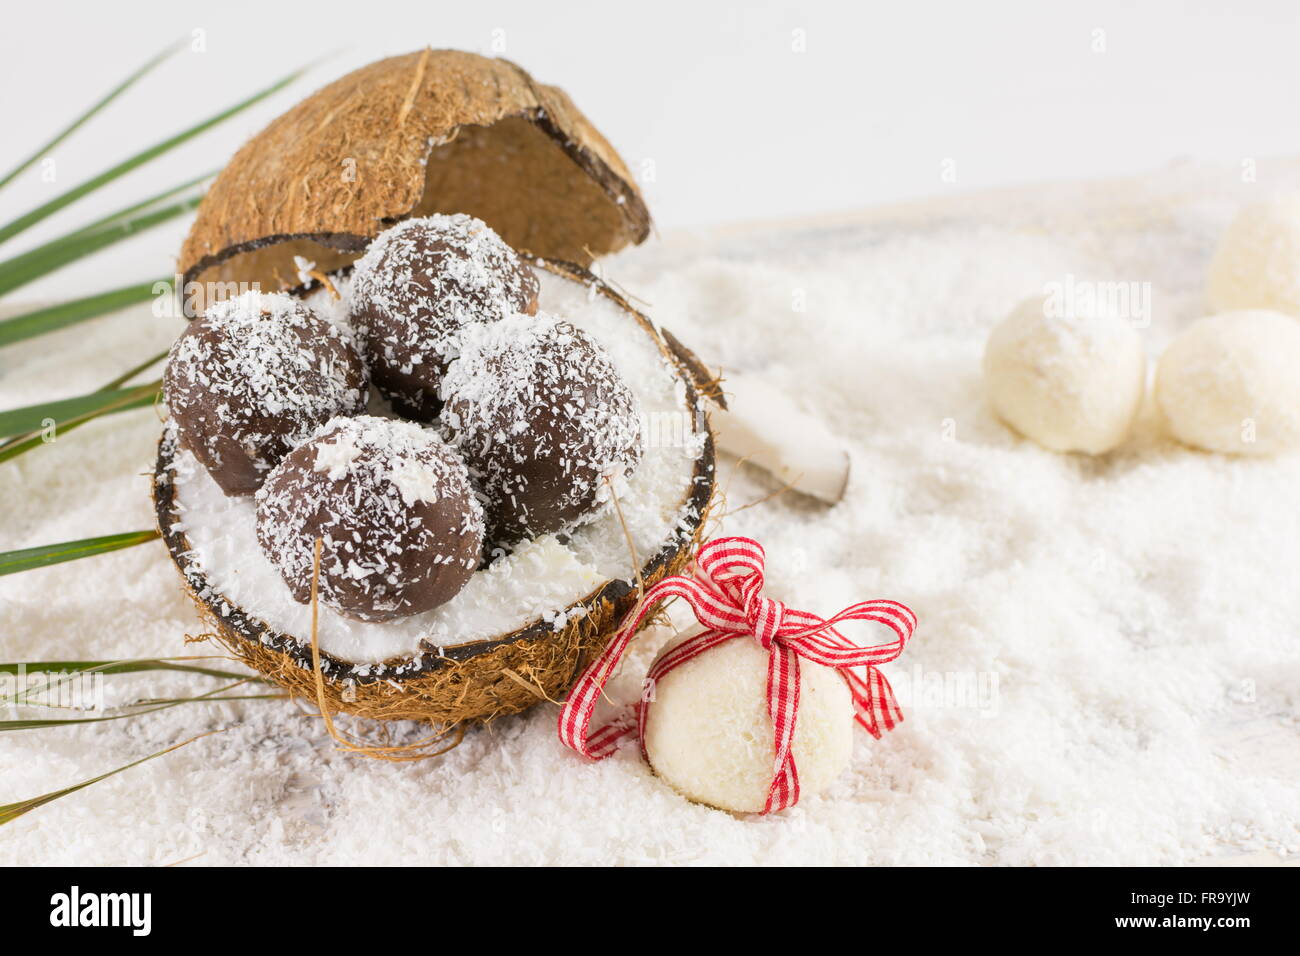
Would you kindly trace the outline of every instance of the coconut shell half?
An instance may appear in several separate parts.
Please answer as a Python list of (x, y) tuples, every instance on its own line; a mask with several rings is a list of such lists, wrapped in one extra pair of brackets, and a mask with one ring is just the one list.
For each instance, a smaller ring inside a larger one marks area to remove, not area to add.
[[(606, 645), (637, 600), (637, 590), (627, 581), (612, 579), (567, 609), (560, 627), (539, 619), (515, 631), (487, 640), (442, 647), (438, 653), (424, 653), (415, 664), (405, 658), (360, 666), (322, 652), (325, 697), (330, 710), (383, 719), (418, 719), (445, 727), (462, 722), (481, 722), (523, 710), (544, 699), (561, 700), (592, 653)], [(275, 630), (219, 592), (186, 558), (192, 547), (177, 509), (172, 463), (177, 450), (169, 428), (160, 442), (153, 485), (156, 514), (161, 534), (191, 596), (212, 629), (209, 635), (249, 666), (285, 688), (293, 696), (317, 699), (309, 635), (290, 636)], [(689, 485), (680, 489), (686, 516), (639, 569), (646, 586), (683, 568), (699, 545), (714, 491), (714, 450), (701, 397), (717, 386), (697, 378), (698, 361), (608, 286), (579, 266), (539, 260), (535, 265), (589, 288), (614, 302), (629, 317), (627, 335), (648, 335), (670, 363), (685, 386), (685, 405), (705, 431), (705, 445), (694, 466)]]
[(266, 291), (299, 286), (294, 256), (314, 262), (323, 273), (352, 262), (378, 233), (400, 219), (437, 213), (469, 213), (487, 222), (511, 247), (543, 257), (588, 265), (596, 258), (645, 239), (651, 229), (649, 212), (623, 160), (560, 88), (540, 84), (514, 63), (458, 51), (429, 49), (372, 63), (326, 86), (278, 118), (240, 149), (209, 189), (180, 254), (184, 282), (257, 282)]

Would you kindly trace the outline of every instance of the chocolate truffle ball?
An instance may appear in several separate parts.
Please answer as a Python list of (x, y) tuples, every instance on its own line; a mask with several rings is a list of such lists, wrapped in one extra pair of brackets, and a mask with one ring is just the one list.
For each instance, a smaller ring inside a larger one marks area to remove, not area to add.
[(332, 417), (363, 412), (367, 397), (365, 368), (351, 338), (297, 300), (285, 295), (252, 292), (212, 305), (203, 317), (193, 320), (172, 346), (164, 376), (164, 395), (181, 444), (195, 455), (227, 495), (249, 495), (257, 490), (270, 470), (299, 442)]
[(640, 405), (604, 350), (585, 332), (543, 313), (535, 317), (519, 315), (494, 324), (468, 328), (462, 339), (460, 356), (450, 363), (442, 385), (444, 429), (468, 463), (484, 497), (491, 542), (501, 543), (563, 530), (609, 498), (606, 481), (622, 478), (638, 464), (642, 452)]
[(296, 601), (310, 601), (315, 539), (322, 538), (318, 599), (347, 616), (369, 621), (382, 621), (430, 610), (448, 601), (460, 591), (480, 563), (484, 519), (464, 462), (437, 434), (412, 423), (367, 416), (331, 420), (291, 453), (271, 473), (257, 495), (257, 534), (262, 550), (280, 572)]
[(403, 416), (429, 422), (439, 413), (439, 381), (449, 360), (455, 355), (457, 338), (467, 324), (493, 321), (519, 312), (536, 313), (538, 286), (536, 274), (489, 226), (472, 216), (457, 214), (407, 220), (380, 234), (354, 268), (351, 321), (361, 340), (373, 382)]

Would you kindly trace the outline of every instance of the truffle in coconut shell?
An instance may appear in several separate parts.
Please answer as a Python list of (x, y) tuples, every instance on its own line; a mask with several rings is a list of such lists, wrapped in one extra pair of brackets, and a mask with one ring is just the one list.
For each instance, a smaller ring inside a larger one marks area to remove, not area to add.
[(257, 494), (257, 536), (263, 551), (280, 572), (296, 600), (305, 603), (310, 599), (316, 538), (322, 539), (319, 585), (320, 600), (346, 615), (369, 621), (383, 621), (432, 609), (456, 596), (479, 565), (483, 538), (483, 518), (464, 463), (439, 436), (412, 423), (364, 416), (332, 420), (282, 461)]
[[(653, 698), (647, 709), (644, 739), (647, 758), (658, 775), (685, 797), (721, 809), (737, 812), (762, 812), (766, 803), (775, 763), (774, 726), (767, 709), (766, 686), (769, 654), (753, 638), (739, 637), (719, 645), (669, 671), (655, 683)], [(851, 696), (843, 679), (832, 669), (800, 661), (800, 702), (792, 750), (798, 771), (801, 799), (823, 790), (849, 765), (853, 747), (854, 712)], [(686, 639), (686, 635), (665, 647), (659, 658)]]
[(495, 321), (512, 314), (536, 312), (539, 283), (533, 271), (485, 222), (459, 213), (407, 220), (381, 234), (357, 263), (353, 274), (351, 322), (362, 340), (372, 379), (404, 415), (424, 421), (432, 420), (439, 410), (438, 385), (447, 363), (455, 353), (458, 336), (468, 324)]
[(598, 503), (609, 499), (605, 480), (620, 481), (641, 459), (641, 406), (602, 347), (581, 329), (543, 313), (536, 317), (518, 315), (494, 324), (467, 328), (461, 341), (461, 355), (449, 365), (440, 394), (446, 402), (441, 422), (470, 467), (483, 493), (490, 537), (496, 544), (563, 530), (591, 512)]
[(164, 375), (164, 394), (181, 443), (193, 453), (227, 495), (247, 495), (257, 491), (269, 471), (297, 444), (332, 417), (364, 411), (367, 397), (365, 368), (350, 338), (304, 304), (286, 295), (251, 292), (210, 306), (203, 317), (193, 320), (172, 346)]

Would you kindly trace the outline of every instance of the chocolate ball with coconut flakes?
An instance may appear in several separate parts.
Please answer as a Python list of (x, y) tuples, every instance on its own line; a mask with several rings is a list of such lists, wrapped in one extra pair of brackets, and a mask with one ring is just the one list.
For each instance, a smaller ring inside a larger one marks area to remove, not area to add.
[(302, 303), (286, 295), (251, 292), (212, 305), (203, 316), (192, 321), (171, 348), (163, 380), (164, 395), (181, 444), (196, 456), (227, 496), (254, 494), (272, 468), (299, 442), (332, 417), (363, 412), (367, 399), (366, 370), (351, 338)]
[(468, 464), (483, 496), (490, 541), (500, 545), (571, 527), (609, 497), (609, 483), (621, 480), (639, 463), (642, 451), (640, 404), (600, 345), (580, 329), (543, 313), (536, 316), (521, 315), (465, 330), (459, 356), (451, 362), (442, 383), (443, 427)]
[(457, 214), (406, 220), (379, 235), (356, 265), (353, 274), (351, 322), (361, 339), (373, 382), (401, 414), (422, 421), (432, 421), (439, 411), (439, 382), (448, 361), (455, 355), (458, 336), (468, 324), (494, 321), (519, 312), (535, 314), (539, 287), (535, 272), (488, 226), (472, 216)]
[(413, 423), (368, 416), (333, 419), (287, 456), (272, 472), (257, 494), (257, 537), (264, 553), (280, 573), (296, 601), (306, 603), (310, 600), (316, 538), (322, 539), (318, 600), (347, 616), (367, 621), (384, 621), (429, 610), (448, 601), (461, 590), (479, 565), (484, 532), (482, 511), (472, 489), (465, 463), (436, 433)]

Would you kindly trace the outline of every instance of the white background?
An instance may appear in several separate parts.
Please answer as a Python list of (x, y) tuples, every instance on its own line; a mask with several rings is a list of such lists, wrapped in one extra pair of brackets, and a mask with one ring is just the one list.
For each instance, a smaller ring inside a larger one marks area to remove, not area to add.
[[(241, 99), (297, 65), (332, 52), (307, 80), (6, 246), (5, 254), (66, 231), (94, 211), (107, 211), (223, 163), (241, 142), (306, 92), (372, 59), (429, 45), (505, 53), (543, 81), (562, 85), (638, 171), (653, 167), (654, 181), (642, 183), (662, 234), (684, 227), (850, 210), (877, 203), (995, 185), (1141, 171), (1184, 157), (1243, 160), (1300, 151), (1297, 105), (1300, 7), (1293, 3), (709, 3), (382, 2), (149, 3), (7, 4), (0, 39), (0, 88), (3, 94), (0, 170), (12, 165), (159, 48), (201, 29), (206, 51), (183, 50), (54, 153), (54, 183), (35, 169), (0, 193), (0, 221), (6, 221), (127, 155)], [(66, 296), (167, 273), (185, 226), (177, 222), (24, 289), (27, 299)]]

